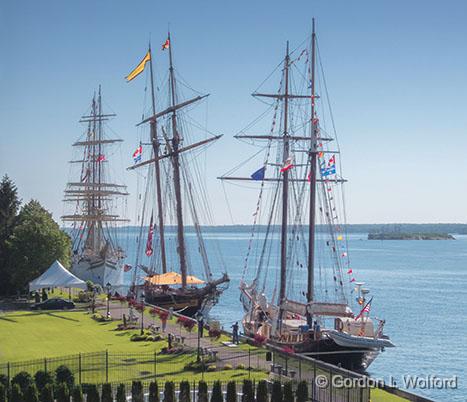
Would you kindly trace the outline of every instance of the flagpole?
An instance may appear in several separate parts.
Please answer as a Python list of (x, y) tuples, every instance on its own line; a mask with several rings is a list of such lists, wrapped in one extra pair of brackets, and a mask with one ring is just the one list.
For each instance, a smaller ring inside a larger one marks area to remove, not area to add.
[[(164, 225), (164, 221), (162, 201), (161, 180), (160, 163), (158, 158), (159, 154), (159, 143), (157, 137), (157, 132), (156, 119), (152, 119), (150, 123), (150, 131), (155, 160), (155, 175), (157, 200), (158, 220), (160, 242), (161, 258), (162, 269), (163, 273), (167, 272)], [(154, 116), (156, 114), (153, 69), (153, 65), (150, 42), (149, 41), (150, 69), (151, 92), (152, 104), (152, 112)]]

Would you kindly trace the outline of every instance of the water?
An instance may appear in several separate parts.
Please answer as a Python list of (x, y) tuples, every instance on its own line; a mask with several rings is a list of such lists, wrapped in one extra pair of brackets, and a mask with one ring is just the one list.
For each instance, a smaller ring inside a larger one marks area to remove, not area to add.
[[(399, 387), (404, 387), (404, 376), (436, 376), (444, 378), (458, 376), (458, 389), (412, 389), (412, 391), (440, 401), (467, 401), (467, 236), (456, 236), (457, 241), (369, 241), (366, 234), (352, 234), (349, 238), (349, 251), (356, 279), (366, 282), (374, 297), (371, 315), (386, 319), (385, 331), (397, 346), (382, 353), (370, 367), (372, 377), (383, 378), (388, 382), (393, 379)], [(212, 250), (217, 243), (231, 279), (230, 287), (225, 291), (220, 301), (211, 311), (211, 317), (219, 320), (227, 329), (235, 321), (241, 321), (242, 310), (239, 300), (238, 285), (241, 277), (245, 253), (248, 245), (249, 233), (226, 230), (205, 234), (208, 250)], [(127, 243), (130, 263), (134, 257), (135, 247), (134, 239)], [(194, 272), (199, 272), (199, 260), (193, 260)], [(187, 234), (188, 244), (194, 244), (194, 234)], [(212, 269), (215, 274), (220, 273), (221, 269), (213, 263)]]

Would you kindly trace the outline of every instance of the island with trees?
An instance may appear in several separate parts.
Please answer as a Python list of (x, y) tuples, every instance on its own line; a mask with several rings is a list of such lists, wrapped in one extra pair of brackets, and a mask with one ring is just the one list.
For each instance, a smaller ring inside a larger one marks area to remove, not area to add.
[(446, 233), (415, 233), (393, 232), (383, 232), (379, 233), (368, 233), (368, 240), (455, 240), (454, 236), (450, 234)]

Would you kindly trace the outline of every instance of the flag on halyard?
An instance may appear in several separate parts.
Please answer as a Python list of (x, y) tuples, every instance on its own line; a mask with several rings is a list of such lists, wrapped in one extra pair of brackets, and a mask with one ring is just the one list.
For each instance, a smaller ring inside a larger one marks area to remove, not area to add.
[(134, 163), (140, 162), (142, 157), (142, 145), (141, 145), (134, 151), (133, 156)]
[(164, 42), (162, 46), (162, 50), (164, 50), (169, 49), (170, 45), (170, 40), (167, 38), (165, 42)]
[(353, 272), (354, 271), (350, 268), (349, 270), (348, 268), (347, 274), (352, 274)]
[(293, 163), (293, 159), (294, 158), (290, 157), (288, 158), (287, 158), (283, 166), (280, 170), (280, 172), (285, 172), (289, 170), (294, 167)]
[(132, 269), (132, 265), (128, 264), (124, 264), (123, 268), (124, 272), (128, 272)]
[(96, 161), (98, 162), (102, 162), (106, 160), (105, 155), (101, 154), (99, 155), (98, 156)]
[(147, 241), (146, 248), (146, 254), (148, 257), (153, 255), (153, 251), (152, 243), (154, 230), (153, 223), (153, 215), (151, 215), (151, 218), (149, 228)]
[(134, 70), (129, 73), (125, 78), (126, 78), (127, 82), (129, 82), (135, 78), (141, 73), (143, 72), (147, 62), (151, 60), (151, 53), (148, 49), (148, 51), (144, 57)]
[(371, 303), (373, 298), (371, 298), (368, 303), (364, 306), (360, 313), (359, 313), (355, 319), (356, 320), (358, 320), (363, 314), (371, 312), (370, 311)]
[(252, 174), (251, 173), (251, 177), (253, 180), (257, 180), (260, 181), (264, 179), (265, 175), (265, 171), (266, 167), (263, 166)]

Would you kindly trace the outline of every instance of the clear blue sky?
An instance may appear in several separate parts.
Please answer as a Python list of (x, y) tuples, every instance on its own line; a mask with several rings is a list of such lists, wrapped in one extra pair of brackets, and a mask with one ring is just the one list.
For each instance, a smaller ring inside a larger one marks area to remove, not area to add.
[[(467, 1), (329, 1), (165, 1), (65, 1), (61, 0), (25, 1), (4, 0), (0, 6), (0, 174), (8, 173), (18, 186), (23, 200), (37, 198), (58, 218), (62, 212), (62, 192), (68, 177), (66, 162), (71, 156), (71, 144), (83, 131), (77, 120), (86, 109), (97, 84), (102, 84), (106, 103), (119, 115), (111, 126), (125, 141), (122, 165), (131, 165), (130, 153), (137, 141), (135, 125), (141, 115), (144, 80), (127, 85), (123, 78), (144, 54), (149, 35), (157, 46), (164, 41), (169, 22), (174, 38), (177, 69), (194, 88), (210, 93), (208, 129), (225, 134), (220, 143), (209, 149), (207, 180), (217, 224), (230, 223), (221, 186), (214, 178), (240, 162), (252, 149), (231, 137), (263, 110), (263, 106), (249, 95), (281, 59), (286, 39), (297, 46), (310, 31), (311, 17), (317, 17), (318, 35), (341, 145), (344, 170), (349, 182), (346, 193), (349, 221), (353, 223), (389, 222), (467, 222)], [(250, 223), (257, 192), (227, 188), (236, 223)], [(134, 194), (135, 175), (125, 172), (125, 180)]]

